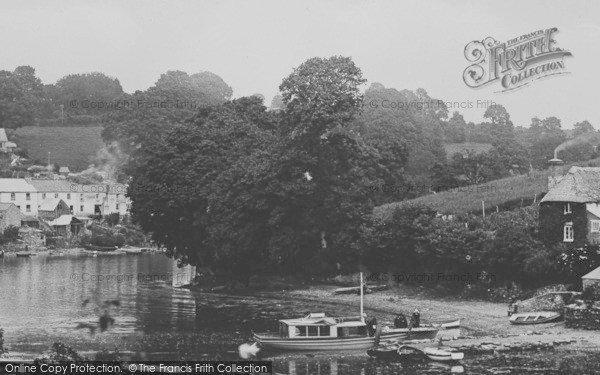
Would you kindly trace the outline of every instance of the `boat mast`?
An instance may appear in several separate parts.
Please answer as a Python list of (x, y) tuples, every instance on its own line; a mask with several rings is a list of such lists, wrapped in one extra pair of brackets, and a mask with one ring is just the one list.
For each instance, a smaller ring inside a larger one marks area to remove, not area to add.
[(363, 274), (364, 273), (360, 272), (360, 318), (363, 323), (364, 323), (364, 319), (363, 310), (364, 310), (363, 303)]

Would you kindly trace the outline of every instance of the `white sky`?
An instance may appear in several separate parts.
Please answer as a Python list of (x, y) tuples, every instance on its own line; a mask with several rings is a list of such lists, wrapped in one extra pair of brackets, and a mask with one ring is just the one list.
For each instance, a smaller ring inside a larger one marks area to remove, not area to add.
[[(201, 71), (211, 71), (221, 76), (233, 88), (235, 97), (257, 93), (265, 94), (268, 105), (281, 81), (292, 69), (310, 57), (351, 56), (369, 81), (400, 89), (426, 88), (430, 96), (450, 101), (492, 100), (507, 107), (515, 125), (529, 126), (531, 117), (556, 116), (562, 120), (563, 128), (571, 128), (573, 123), (587, 119), (600, 130), (600, 63), (600, 1), (448, 1), (440, 0), (418, 1), (185, 1), (181, 0), (105, 1), (12, 1), (0, 1), (0, 69), (11, 70), (20, 65), (32, 65), (45, 83), (51, 83), (68, 74), (99, 71), (119, 79), (126, 92), (147, 89), (167, 70), (182, 70), (191, 74)], [(473, 90), (463, 83), (462, 74), (468, 64), (463, 54), (466, 43), (491, 36), (502, 42), (536, 30), (558, 26), (557, 46), (572, 52), (574, 57), (566, 59), (566, 67), (572, 74), (541, 80), (514, 92), (495, 94), (501, 87), (497, 84)], [(468, 121), (480, 121), (485, 109), (460, 110)]]

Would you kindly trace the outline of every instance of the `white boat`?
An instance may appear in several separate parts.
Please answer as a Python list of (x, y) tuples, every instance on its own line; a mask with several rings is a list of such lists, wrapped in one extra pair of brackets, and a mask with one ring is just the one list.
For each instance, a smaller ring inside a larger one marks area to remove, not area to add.
[(409, 339), (413, 340), (434, 339), (438, 331), (438, 327), (429, 327), (403, 328), (399, 329), (386, 327), (374, 330), (368, 328), (363, 311), (362, 288), (359, 288), (361, 293), (361, 312), (360, 316), (342, 317), (329, 317), (322, 313), (312, 313), (302, 318), (279, 320), (279, 332), (275, 334), (253, 334), (255, 340), (263, 347), (268, 349), (285, 350), (327, 351), (332, 350), (364, 350), (374, 347), (378, 343), (403, 341)]
[(279, 333), (274, 335), (260, 334), (254, 334), (254, 338), (262, 347), (281, 350), (305, 350), (309, 351), (332, 350), (359, 350), (368, 349), (376, 345), (376, 335), (380, 342), (395, 342), (407, 340), (413, 340), (434, 339), (438, 331), (436, 327), (418, 327), (411, 330), (407, 328), (397, 329), (383, 328), (379, 334), (370, 335), (365, 321), (358, 316), (350, 317), (328, 317), (323, 313), (312, 313), (305, 317), (296, 319), (285, 319), (279, 321)]
[(434, 361), (441, 361), (445, 362), (452, 361), (458, 361), (464, 359), (464, 353), (460, 352), (453, 352), (433, 347), (427, 347), (423, 349), (424, 354), (430, 359)]
[(511, 324), (516, 324), (520, 325), (529, 324), (538, 324), (551, 322), (557, 320), (561, 318), (561, 314), (557, 312), (551, 311), (541, 311), (537, 312), (532, 312), (518, 313), (512, 314), (509, 320)]
[(461, 320), (459, 319), (453, 321), (441, 323), (440, 326), (441, 328), (445, 329), (449, 329), (460, 328), (461, 324)]
[(143, 250), (142, 248), (131, 247), (127, 247), (129, 248), (121, 248), (120, 250), (126, 253), (127, 254), (140, 254), (144, 251)]

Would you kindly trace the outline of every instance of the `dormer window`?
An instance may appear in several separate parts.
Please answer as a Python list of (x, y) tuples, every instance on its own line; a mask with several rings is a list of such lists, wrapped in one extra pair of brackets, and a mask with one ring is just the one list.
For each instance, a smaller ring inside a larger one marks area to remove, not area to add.
[(564, 208), (564, 214), (570, 214), (572, 213), (571, 204), (569, 203), (565, 203)]

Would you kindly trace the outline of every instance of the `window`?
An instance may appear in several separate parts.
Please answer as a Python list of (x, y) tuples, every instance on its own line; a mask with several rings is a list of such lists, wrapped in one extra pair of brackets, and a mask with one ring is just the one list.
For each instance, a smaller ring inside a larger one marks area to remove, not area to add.
[(26, 193), (26, 200), (30, 200), (31, 196), (30, 197), (30, 193)]
[(330, 336), (330, 327), (328, 326), (323, 326), (319, 327), (319, 336)]
[(26, 205), (26, 212), (31, 212), (31, 206), (30, 205)]
[(568, 222), (570, 223), (566, 223), (564, 227), (564, 242), (573, 242), (574, 238), (573, 226), (572, 222)]
[(308, 326), (308, 336), (318, 336), (318, 326)]
[(42, 195), (42, 199), (46, 199), (46, 193), (43, 193)]
[(59, 198), (59, 194), (57, 193), (55, 193), (54, 198)]
[(70, 208), (70, 212), (73, 213), (73, 207), (71, 204)]
[(119, 210), (119, 205), (117, 202), (116, 206), (116, 210)]
[(80, 194), (80, 201), (83, 201), (84, 199), (83, 194)]
[(11, 193), (11, 201), (15, 201), (16, 199), (16, 195), (15, 193)]
[(99, 194), (96, 194), (96, 199), (100, 198), (99, 197)]
[(591, 220), (591, 232), (595, 233), (599, 233), (600, 231), (600, 220)]
[(295, 335), (298, 336), (306, 336), (307, 334), (307, 327), (305, 326), (297, 326), (295, 330)]
[(571, 206), (571, 204), (570, 203), (566, 203), (564, 206), (564, 214), (568, 214), (572, 213)]
[(71, 194), (69, 193), (67, 193), (67, 199), (70, 200), (71, 198)]
[(83, 212), (84, 211), (84, 207), (82, 204), (80, 207), (80, 212)]

